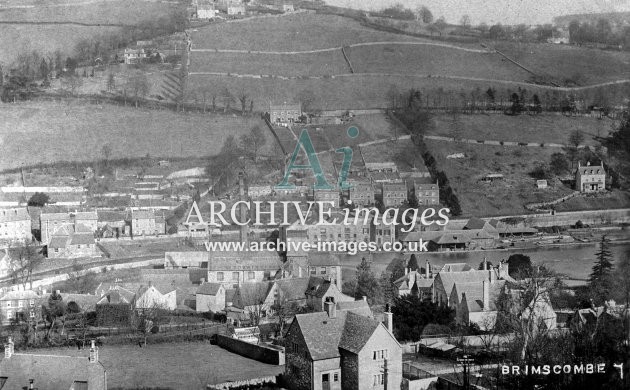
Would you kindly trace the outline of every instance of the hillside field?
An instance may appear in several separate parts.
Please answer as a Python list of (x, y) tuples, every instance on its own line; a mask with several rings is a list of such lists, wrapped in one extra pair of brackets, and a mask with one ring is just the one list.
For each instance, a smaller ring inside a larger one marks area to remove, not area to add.
[(85, 103), (30, 102), (26, 103), (0, 105), (0, 169), (14, 168), (22, 165), (59, 161), (90, 161), (101, 157), (102, 145), (109, 144), (112, 149), (111, 158), (154, 156), (167, 157), (206, 156), (215, 154), (221, 147), (224, 139), (229, 135), (240, 136), (256, 125), (265, 126), (258, 116), (250, 117), (188, 113), (175, 113), (169, 110), (157, 110)]
[[(477, 216), (519, 215), (527, 213), (524, 204), (548, 201), (567, 195), (574, 190), (553, 179), (547, 189), (536, 189), (536, 180), (528, 175), (539, 162), (549, 162), (551, 154), (558, 151), (558, 148), (512, 147), (456, 143), (450, 142), (426, 140), (426, 144), (434, 157), (439, 168), (445, 172), (454, 191), (459, 199), (464, 217)], [(504, 175), (504, 180), (487, 183), (479, 182), (482, 177), (493, 172)], [(464, 153), (466, 157), (462, 159), (447, 159), (446, 156), (455, 153)]]
[(234, 22), (222, 23), (216, 23), (193, 30), (192, 38), (193, 42), (193, 49), (219, 49), (273, 51), (299, 51), (337, 47), (363, 42), (382, 41), (427, 41), (421, 39), (408, 36), (383, 32), (368, 28), (351, 19), (337, 16), (308, 13), (248, 19)]
[[(0, 62), (11, 64), (19, 54), (28, 53), (34, 50), (48, 56), (58, 50), (67, 55), (72, 55), (76, 43), (81, 40), (116, 33), (121, 27), (100, 25), (134, 25), (142, 21), (156, 21), (173, 13), (181, 5), (163, 1), (123, 0), (82, 1), (50, 0), (52, 1), (10, 2), (4, 7), (20, 5), (20, 8), (0, 8)], [(46, 24), (63, 22), (84, 23), (93, 26), (82, 26), (74, 24)], [(22, 22), (22, 24), (13, 24), (13, 22)], [(2, 24), (8, 21), (12, 24)]]
[(613, 128), (614, 121), (608, 118), (599, 119), (587, 117), (571, 117), (554, 114), (550, 114), (509, 116), (500, 114), (484, 115), (477, 114), (473, 115), (465, 115), (461, 114), (456, 116), (444, 114), (434, 116), (436, 127), (426, 135), (435, 135), (458, 138), (465, 138), (478, 140), (510, 141), (515, 142), (568, 144), (568, 139), (571, 133), (578, 130), (584, 134), (584, 144), (594, 146), (601, 144), (596, 140), (597, 136), (605, 139)]

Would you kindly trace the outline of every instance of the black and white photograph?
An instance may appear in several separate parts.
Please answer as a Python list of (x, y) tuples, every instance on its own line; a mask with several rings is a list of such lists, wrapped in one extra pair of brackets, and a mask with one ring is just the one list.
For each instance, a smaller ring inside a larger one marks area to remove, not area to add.
[(630, 0), (0, 0), (0, 349), (0, 390), (622, 390), (630, 388)]

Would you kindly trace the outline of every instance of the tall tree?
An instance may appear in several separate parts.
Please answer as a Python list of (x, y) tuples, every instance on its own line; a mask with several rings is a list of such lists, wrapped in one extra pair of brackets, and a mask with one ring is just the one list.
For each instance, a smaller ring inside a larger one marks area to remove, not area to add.
[(418, 12), (418, 16), (421, 21), (426, 24), (432, 23), (433, 21), (433, 15), (429, 8), (425, 6), (421, 6)]
[(419, 272), (421, 270), (420, 269), (417, 258), (415, 254), (412, 254), (408, 262), (407, 267), (410, 271), (415, 271)]
[(600, 240), (599, 249), (595, 254), (596, 260), (592, 268), (592, 271), (589, 277), (589, 285), (594, 303), (598, 305), (610, 299), (612, 290), (612, 272), (613, 268), (612, 259), (612, 254), (609, 248), (609, 241), (604, 234)]
[(32, 275), (34, 271), (44, 260), (40, 247), (35, 246), (32, 241), (28, 241), (23, 244), (25, 245), (14, 248), (10, 248), (10, 259), (11, 277), (14, 283), (22, 285), (25, 290), (27, 289), (27, 284), (30, 284), (30, 288), (32, 289)]
[(382, 292), (380, 289), (379, 283), (375, 275), (372, 270), (370, 261), (363, 257), (360, 264), (357, 266), (356, 275), (357, 283), (355, 293), (355, 298), (359, 299), (365, 296), (370, 304), (378, 304), (382, 302)]

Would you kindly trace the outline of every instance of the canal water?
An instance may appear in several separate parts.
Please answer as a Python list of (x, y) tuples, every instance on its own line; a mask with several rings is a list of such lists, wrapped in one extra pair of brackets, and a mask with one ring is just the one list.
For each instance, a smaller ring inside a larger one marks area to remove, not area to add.
[[(533, 263), (544, 265), (572, 279), (587, 279), (595, 260), (595, 254), (599, 248), (599, 244), (593, 243), (553, 247), (552, 246), (524, 249), (526, 248), (503, 250), (454, 252), (423, 252), (416, 255), (420, 266), (424, 267), (426, 259), (433, 265), (440, 266), (449, 263), (466, 263), (476, 269), (484, 257), (495, 265), (503, 259), (507, 259), (511, 255), (517, 253), (524, 254), (530, 257)], [(409, 259), (410, 253), (376, 253), (372, 255), (372, 268), (378, 274), (395, 258), (402, 258)], [(345, 277), (351, 278), (362, 257), (370, 256), (366, 254), (358, 254), (354, 256), (346, 255), (340, 255)], [(615, 261), (630, 254), (630, 243), (610, 243), (610, 250)]]

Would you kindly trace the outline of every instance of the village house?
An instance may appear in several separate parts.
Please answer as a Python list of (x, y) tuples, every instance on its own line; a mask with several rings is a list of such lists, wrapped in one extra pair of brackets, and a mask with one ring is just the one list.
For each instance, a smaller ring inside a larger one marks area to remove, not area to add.
[(420, 270), (411, 270), (405, 267), (405, 275), (394, 281), (395, 292), (398, 297), (403, 297), (409, 295), (415, 295), (423, 299), (430, 299), (432, 292), (434, 282), (430, 264), (427, 259), (424, 272), (423, 274)]
[(44, 246), (48, 244), (54, 232), (56, 232), (60, 227), (73, 224), (73, 220), (70, 213), (40, 213), (40, 220), (41, 242)]
[(242, 312), (246, 318), (259, 320), (267, 317), (271, 315), (273, 310), (273, 306), (276, 301), (273, 292), (273, 283), (269, 281), (246, 283), (239, 286), (235, 290), (232, 306)]
[(369, 179), (365, 179), (361, 180), (351, 180), (350, 182), (351, 186), (347, 193), (348, 200), (354, 205), (364, 207), (374, 205), (375, 201), (375, 191), (374, 187), (372, 183)]
[(164, 234), (164, 227), (156, 223), (156, 216), (154, 210), (132, 210), (130, 218), (131, 222), (132, 236), (142, 236)]
[(101, 238), (115, 238), (126, 237), (130, 235), (130, 225), (127, 224), (126, 217), (126, 213), (120, 211), (98, 210), (98, 214), (97, 229)]
[(341, 262), (337, 255), (327, 252), (313, 252), (308, 254), (307, 269), (309, 276), (316, 276), (331, 282), (341, 288), (342, 282)]
[(31, 218), (26, 208), (14, 208), (12, 209), (0, 209), (0, 240), (17, 241), (31, 241)]
[(475, 270), (462, 263), (461, 266), (466, 268), (456, 268), (444, 266), (436, 275), (433, 284), (432, 301), (436, 303), (456, 309), (459, 300), (451, 301), (451, 294), (456, 283), (462, 284), (465, 283), (480, 283), (484, 281), (499, 280), (510, 280), (508, 263), (501, 263), (496, 267), (488, 267), (484, 270)]
[(98, 227), (98, 215), (97, 211), (87, 211), (83, 212), (75, 212), (73, 216), (73, 220), (75, 224), (80, 224), (88, 228), (90, 231), (95, 232)]
[(147, 58), (147, 54), (144, 48), (135, 49), (131, 48), (125, 48), (123, 56), (125, 64), (137, 64), (142, 62)]
[(112, 288), (104, 292), (100, 299), (96, 302), (96, 308), (97, 326), (129, 326), (132, 316), (132, 305), (135, 293), (120, 286), (113, 286)]
[(212, 19), (216, 17), (219, 11), (215, 9), (214, 4), (210, 3), (201, 3), (196, 6), (196, 17), (199, 19)]
[(419, 181), (413, 181), (413, 195), (416, 201), (419, 206), (425, 206), (438, 205), (440, 201), (439, 200), (439, 186), (437, 182), (433, 183), (426, 183)]
[(302, 108), (300, 103), (293, 103), (287, 104), (286, 102), (282, 104), (270, 104), (269, 109), (270, 122), (273, 124), (276, 123), (289, 123), (298, 122), (300, 117), (302, 116)]
[(0, 298), (0, 312), (2, 325), (8, 325), (14, 323), (19, 323), (33, 321), (38, 321), (41, 317), (41, 312), (42, 296), (36, 292), (31, 290), (19, 290), (15, 291), (10, 291), (1, 295)]
[(392, 224), (385, 224), (381, 218), (376, 224), (371, 223), (371, 241), (375, 242), (380, 247), (386, 242), (390, 244), (394, 243), (396, 239), (396, 226)]
[(208, 263), (208, 252), (204, 251), (186, 251), (182, 252), (165, 252), (164, 269), (185, 269), (190, 268), (203, 269), (207, 269)]
[(245, 5), (239, 2), (230, 2), (227, 7), (227, 14), (230, 15), (234, 16), (239, 15), (244, 15), (246, 14), (246, 10)]
[(324, 311), (326, 302), (331, 302), (337, 304), (341, 302), (355, 302), (354, 298), (342, 293), (339, 286), (327, 280), (316, 277), (311, 277), (309, 280), (309, 284), (307, 289), (305, 292), (307, 303), (307, 305), (315, 311)]
[(398, 182), (396, 183), (382, 183), (382, 202), (384, 207), (398, 207), (406, 203), (408, 200), (407, 196), (408, 192), (406, 184), (403, 182)]
[(272, 196), (273, 192), (271, 185), (261, 185), (257, 186), (249, 186), (247, 191), (250, 198), (253, 199), (259, 199), (265, 197)]
[(215, 251), (213, 252), (205, 252), (207, 255), (207, 266), (208, 274), (207, 281), (210, 283), (220, 283), (227, 289), (236, 288), (246, 283), (260, 282), (273, 280), (282, 267), (282, 262), (279, 256), (275, 253), (268, 252), (232, 251)]
[(339, 191), (336, 189), (313, 189), (313, 198), (315, 202), (332, 202), (326, 204), (325, 209), (329, 209), (331, 207), (335, 209), (340, 207), (341, 200)]
[(283, 3), (282, 6), (282, 10), (284, 13), (288, 13), (295, 12), (294, 4), (292, 3)]
[(100, 252), (97, 247), (93, 232), (88, 228), (81, 224), (67, 225), (61, 227), (54, 232), (47, 246), (47, 254), (49, 258), (67, 258), (90, 257), (98, 256)]
[(92, 339), (88, 357), (76, 357), (40, 354), (15, 353), (13, 340), (9, 337), (4, 346), (5, 352), (4, 358), (0, 363), (0, 386), (4, 389), (62, 389), (85, 390), (107, 390), (106, 368), (99, 362), (98, 349)]
[(464, 283), (455, 283), (451, 292), (450, 302), (450, 306), (455, 308), (455, 319), (457, 324), (465, 326), (472, 324), (478, 325), (481, 330), (488, 331), (493, 329), (497, 318), (497, 303), (505, 286), (506, 280), (495, 280), (492, 272), (489, 280), (484, 280), (480, 282)]
[(599, 192), (605, 190), (606, 186), (606, 173), (602, 162), (596, 166), (592, 166), (588, 161), (586, 166), (582, 166), (579, 161), (575, 176), (576, 190), (585, 193)]
[(205, 220), (200, 210), (196, 201), (194, 201), (191, 206), (182, 225), (184, 226), (185, 230), (184, 234), (189, 237), (207, 237), (210, 231), (208, 221)]
[(296, 315), (285, 337), (286, 365), (285, 372), (289, 387), (293, 389), (328, 389), (332, 390), (377, 388), (392, 389), (400, 388), (402, 380), (402, 348), (393, 335), (392, 330), (392, 313), (386, 312), (386, 325), (374, 319), (346, 310), (338, 310), (334, 303), (327, 302), (326, 311), (314, 313)]
[(152, 309), (175, 310), (177, 306), (177, 290), (172, 287), (162, 287), (162, 291), (161, 291), (149, 281), (148, 285), (142, 286), (135, 293), (132, 305), (135, 310), (148, 310)]
[(197, 290), (195, 297), (196, 301), (196, 312), (218, 312), (226, 308), (226, 289), (221, 283), (202, 283)]

